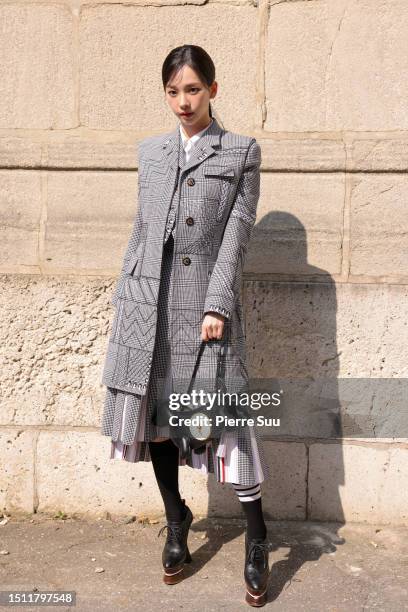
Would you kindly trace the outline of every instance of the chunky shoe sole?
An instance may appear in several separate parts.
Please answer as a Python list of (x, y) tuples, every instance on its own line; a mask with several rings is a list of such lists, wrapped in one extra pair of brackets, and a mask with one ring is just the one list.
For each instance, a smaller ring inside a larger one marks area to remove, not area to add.
[(163, 581), (166, 584), (171, 585), (176, 584), (184, 579), (184, 563), (192, 563), (192, 558), (190, 553), (188, 547), (187, 548), (186, 556), (184, 562), (180, 565), (173, 568), (167, 568), (164, 570)]
[(256, 591), (252, 589), (246, 584), (246, 591), (245, 602), (254, 607), (259, 607), (264, 606), (267, 602), (267, 592), (268, 588), (266, 587), (264, 591)]

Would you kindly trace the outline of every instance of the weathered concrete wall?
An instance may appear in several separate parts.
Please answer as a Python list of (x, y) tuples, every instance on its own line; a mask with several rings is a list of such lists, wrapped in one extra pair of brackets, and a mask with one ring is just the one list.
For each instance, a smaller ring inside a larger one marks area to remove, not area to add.
[[(245, 268), (244, 290), (249, 364), (253, 377), (407, 377), (408, 259), (408, 218), (406, 213), (408, 154), (407, 68), (408, 6), (403, 0), (297, 0), (189, 2), (40, 2), (14, 1), (0, 5), (1, 38), (0, 87), (0, 250), (1, 328), (0, 509), (133, 514), (161, 514), (162, 505), (150, 463), (133, 465), (109, 459), (109, 440), (98, 433), (104, 394), (100, 376), (113, 310), (108, 304), (137, 206), (136, 144), (141, 137), (173, 129), (176, 120), (166, 105), (160, 83), (161, 62), (171, 48), (189, 41), (204, 46), (215, 60), (219, 91), (213, 107), (227, 129), (256, 136), (263, 151), (261, 201)], [(265, 441), (272, 477), (263, 487), (264, 509), (270, 518), (342, 520), (408, 524), (407, 505), (408, 439), (347, 439), (342, 441)], [(181, 486), (196, 513), (240, 514), (234, 491), (182, 467)]]

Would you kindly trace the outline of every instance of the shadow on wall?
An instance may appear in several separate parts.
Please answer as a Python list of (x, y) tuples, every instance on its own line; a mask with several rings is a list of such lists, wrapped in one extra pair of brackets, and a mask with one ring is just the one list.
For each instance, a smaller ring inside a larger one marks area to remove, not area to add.
[[(273, 520), (284, 519), (334, 521), (326, 528), (310, 525), (309, 531), (290, 536), (275, 526), (269, 531), (270, 550), (283, 549), (286, 558), (273, 565), (269, 599), (276, 599), (285, 585), (307, 561), (317, 561), (322, 554), (335, 551), (336, 545), (345, 543), (337, 530), (345, 521), (339, 490), (344, 483), (344, 467), (341, 440), (345, 423), (342, 423), (337, 379), (339, 371), (336, 325), (337, 300), (335, 283), (328, 271), (308, 264), (307, 237), (304, 225), (294, 215), (283, 212), (270, 212), (253, 229), (244, 272), (246, 276), (243, 297), (246, 314), (245, 328), (248, 364), (252, 385), (270, 390), (291, 389), (282, 412), (283, 432), (271, 435), (268, 426), (260, 429), (270, 470), (270, 478), (262, 483), (262, 502), (265, 518)], [(220, 507), (236, 516), (239, 512), (239, 502), (230, 484), (220, 485), (211, 475), (208, 479), (208, 516), (218, 516)], [(234, 539), (241, 531), (234, 525), (224, 534), (223, 543), (213, 529), (207, 532), (209, 540), (204, 546), (212, 557), (226, 540)], [(256, 273), (275, 274), (274, 280), (246, 280)], [(329, 252), (336, 247), (325, 232), (326, 245), (318, 247)], [(314, 444), (313, 459), (313, 473), (310, 472), (310, 449)], [(358, 433), (352, 423), (353, 434)]]

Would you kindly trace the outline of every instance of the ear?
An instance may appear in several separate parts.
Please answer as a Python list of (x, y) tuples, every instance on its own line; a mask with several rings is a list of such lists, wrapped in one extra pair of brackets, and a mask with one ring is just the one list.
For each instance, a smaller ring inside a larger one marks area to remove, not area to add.
[(218, 84), (217, 81), (214, 81), (210, 88), (210, 99), (212, 99), (216, 96), (218, 88)]

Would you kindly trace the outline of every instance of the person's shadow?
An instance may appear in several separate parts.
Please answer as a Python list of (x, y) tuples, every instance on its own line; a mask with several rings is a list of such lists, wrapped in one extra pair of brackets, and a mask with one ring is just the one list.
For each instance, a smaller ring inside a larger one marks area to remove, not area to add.
[[(243, 299), (248, 367), (252, 388), (284, 392), (285, 399), (280, 410), (281, 426), (277, 432), (266, 426), (259, 428), (271, 476), (262, 483), (262, 505), (266, 520), (311, 521), (288, 524), (275, 523), (268, 531), (270, 552), (285, 550), (286, 558), (274, 562), (270, 554), (271, 570), (267, 601), (275, 600), (305, 563), (318, 560), (322, 554), (336, 551), (336, 545), (345, 543), (337, 530), (345, 523), (339, 488), (345, 482), (341, 439), (349, 428), (356, 434), (355, 423), (342, 422), (338, 392), (339, 357), (336, 338), (336, 322), (337, 304), (335, 283), (327, 271), (309, 264), (307, 254), (307, 235), (304, 227), (296, 216), (283, 212), (271, 212), (254, 226), (244, 270)], [(228, 527), (211, 527), (211, 517), (220, 516), (219, 507), (223, 508), (223, 516), (240, 517), (239, 502), (231, 485), (220, 486), (211, 475), (208, 479), (208, 519), (194, 522), (192, 531), (207, 530), (207, 541), (192, 555), (196, 562), (187, 571), (196, 572), (226, 543), (241, 534), (243, 529), (232, 522)], [(333, 262), (341, 249), (330, 233), (325, 251)], [(326, 525), (316, 524), (312, 521), (324, 521)]]

